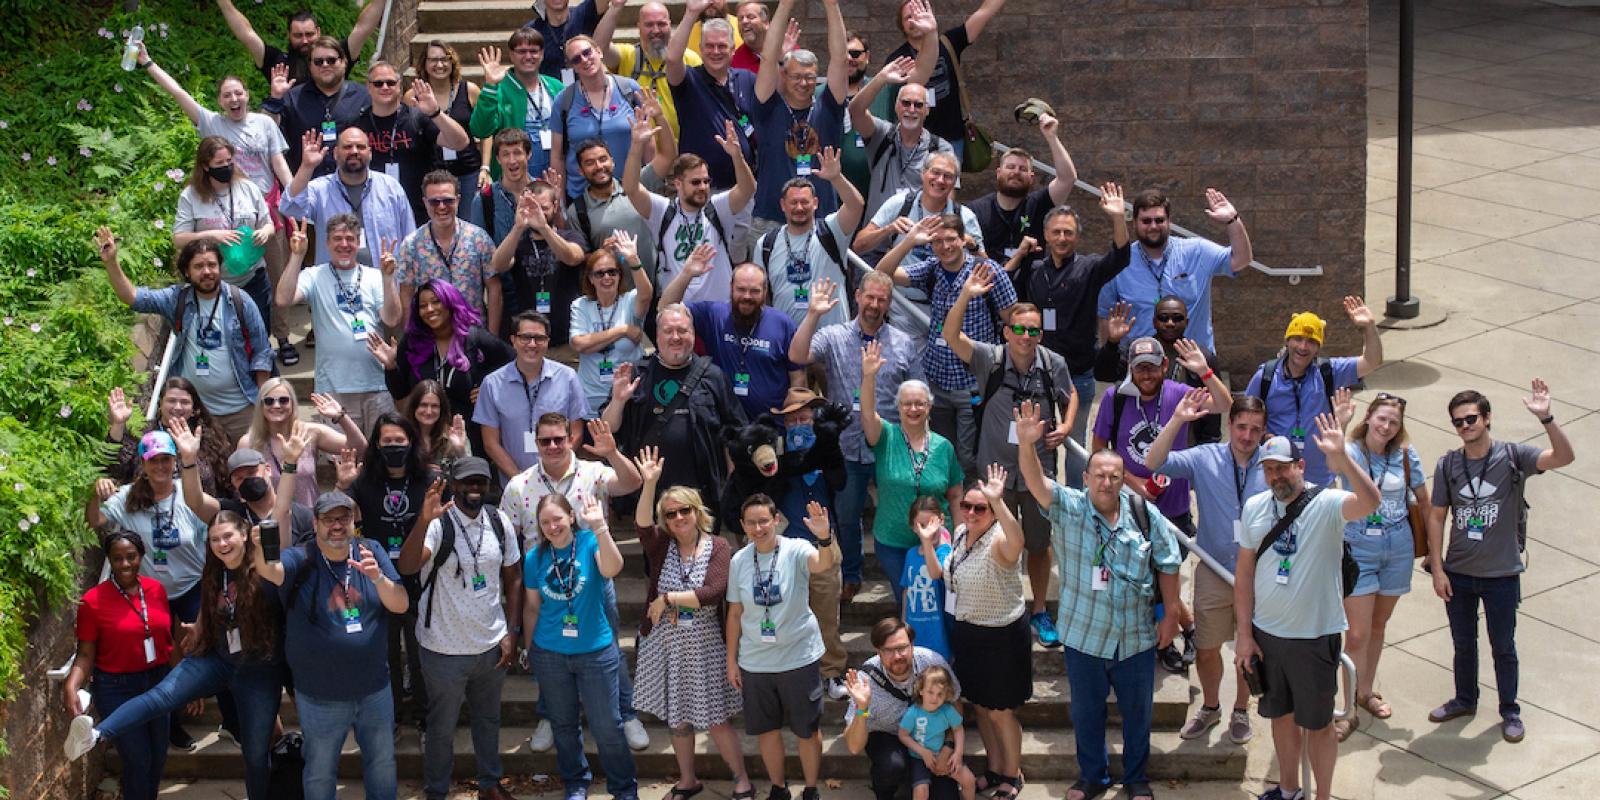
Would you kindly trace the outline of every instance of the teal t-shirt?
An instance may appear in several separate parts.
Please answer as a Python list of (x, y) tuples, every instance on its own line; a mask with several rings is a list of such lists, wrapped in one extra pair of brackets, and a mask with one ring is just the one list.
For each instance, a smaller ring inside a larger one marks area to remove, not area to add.
[(555, 548), (544, 544), (526, 553), (524, 564), (524, 587), (540, 592), (541, 604), (533, 642), (541, 649), (568, 655), (595, 652), (612, 643), (612, 632), (604, 612), (604, 577), (600, 574), (596, 560), (598, 546), (595, 534), (589, 530), (579, 530), (567, 548)]
[(947, 702), (934, 712), (927, 711), (919, 704), (914, 704), (908, 707), (900, 722), (901, 729), (908, 731), (916, 742), (936, 753), (944, 746), (946, 731), (962, 725), (962, 718), (953, 705)]

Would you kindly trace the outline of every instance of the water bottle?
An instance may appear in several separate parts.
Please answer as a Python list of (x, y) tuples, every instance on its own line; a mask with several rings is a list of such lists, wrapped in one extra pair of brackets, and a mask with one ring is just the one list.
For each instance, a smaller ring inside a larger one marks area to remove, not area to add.
[(144, 34), (144, 30), (141, 25), (136, 24), (130, 32), (122, 55), (121, 66), (124, 71), (133, 71), (137, 65), (137, 61)]

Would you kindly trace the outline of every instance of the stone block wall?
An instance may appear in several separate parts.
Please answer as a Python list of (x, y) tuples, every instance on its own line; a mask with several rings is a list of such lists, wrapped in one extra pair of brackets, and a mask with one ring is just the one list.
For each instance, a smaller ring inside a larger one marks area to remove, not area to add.
[[(1011, 0), (967, 52), (963, 63), (977, 119), (999, 142), (1020, 145), (1049, 161), (1039, 134), (1014, 122), (1011, 108), (1031, 95), (1053, 104), (1062, 120), (1062, 136), (1085, 182), (1119, 181), (1129, 193), (1156, 186), (1172, 197), (1174, 222), (1225, 243), (1225, 233), (1203, 216), (1205, 188), (1220, 188), (1239, 209), (1251, 235), (1257, 260), (1271, 266), (1323, 266), (1324, 276), (1304, 279), (1297, 285), (1249, 269), (1234, 280), (1216, 280), (1214, 321), (1221, 360), (1241, 386), (1255, 364), (1271, 356), (1293, 311), (1314, 310), (1330, 321), (1328, 353), (1358, 353), (1360, 337), (1348, 324), (1338, 301), (1345, 294), (1360, 294), (1364, 283), (1367, 1), (1357, 0)], [(843, 2), (847, 26), (868, 34), (876, 62), (904, 40), (897, 29), (895, 0)], [(1088, 223), (1084, 246), (1107, 241), (1109, 230), (1089, 194), (1079, 192), (1072, 199)], [(942, 28), (950, 28), (978, 6), (977, 0), (938, 0), (934, 6)], [(821, 48), (825, 28), (820, 4), (811, 3), (804, 22), (806, 45)], [(967, 175), (962, 195), (970, 198), (992, 189), (991, 175)], [(1381, 312), (1383, 297), (1367, 298)]]

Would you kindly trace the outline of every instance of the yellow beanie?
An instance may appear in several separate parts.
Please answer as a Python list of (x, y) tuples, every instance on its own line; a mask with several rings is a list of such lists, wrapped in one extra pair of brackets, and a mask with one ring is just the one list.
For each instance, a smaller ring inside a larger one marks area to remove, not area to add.
[(1298, 336), (1313, 340), (1320, 345), (1324, 342), (1325, 321), (1314, 313), (1307, 311), (1293, 315), (1285, 332), (1285, 339)]

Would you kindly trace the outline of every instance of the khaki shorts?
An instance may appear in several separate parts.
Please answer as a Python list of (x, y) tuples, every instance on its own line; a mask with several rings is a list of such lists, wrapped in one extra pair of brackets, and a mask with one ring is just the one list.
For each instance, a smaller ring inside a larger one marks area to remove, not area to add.
[(1235, 636), (1235, 623), (1233, 588), (1203, 563), (1194, 569), (1192, 604), (1195, 629), (1195, 646), (1199, 649), (1218, 649)]

